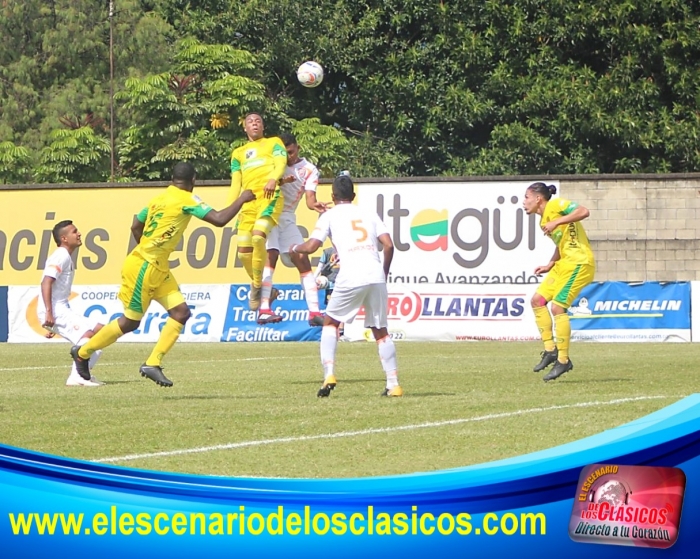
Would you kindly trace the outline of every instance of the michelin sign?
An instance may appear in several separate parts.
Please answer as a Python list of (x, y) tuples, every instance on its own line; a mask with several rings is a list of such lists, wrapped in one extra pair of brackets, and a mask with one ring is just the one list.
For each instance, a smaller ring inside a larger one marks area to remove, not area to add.
[(572, 327), (572, 340), (611, 342), (615, 341), (630, 342), (640, 342), (691, 341), (691, 320), (690, 305), (691, 291), (689, 282), (665, 283), (654, 282), (635, 284), (620, 282), (593, 283), (585, 288), (569, 310)]

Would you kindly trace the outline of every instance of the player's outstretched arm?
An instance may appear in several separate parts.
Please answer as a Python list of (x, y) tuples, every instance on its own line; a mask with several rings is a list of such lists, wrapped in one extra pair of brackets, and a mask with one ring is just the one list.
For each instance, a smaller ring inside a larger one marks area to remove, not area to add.
[(306, 204), (308, 209), (321, 213), (325, 212), (328, 208), (326, 203), (321, 202), (317, 200), (316, 192), (312, 190), (305, 190), (305, 198)]
[(381, 243), (383, 251), (383, 265), (385, 276), (388, 277), (389, 272), (394, 252), (394, 247), (393, 243), (389, 234), (385, 233), (380, 235), (379, 235), (377, 239)]
[(255, 199), (255, 196), (251, 190), (244, 190), (232, 204), (221, 210), (212, 210), (206, 213), (202, 219), (206, 222), (218, 227), (222, 227), (227, 224), (237, 215), (244, 204)]
[(321, 246), (322, 242), (319, 240), (314, 238), (310, 238), (305, 242), (301, 244), (291, 246), (288, 252), (292, 252), (300, 254), (311, 254), (315, 252)]

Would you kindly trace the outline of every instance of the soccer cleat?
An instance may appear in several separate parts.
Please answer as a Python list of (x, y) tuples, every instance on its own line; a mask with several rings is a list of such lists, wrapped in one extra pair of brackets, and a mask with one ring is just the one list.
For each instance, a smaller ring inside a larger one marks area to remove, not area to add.
[(539, 372), (545, 369), (550, 365), (556, 362), (558, 357), (558, 349), (556, 348), (551, 351), (546, 351), (546, 350), (541, 353), (541, 361), (533, 368), (533, 372)]
[(261, 292), (262, 288), (251, 285), (249, 299), (249, 309), (252, 311), (256, 311), (259, 309), (261, 301)]
[(553, 380), (559, 377), (565, 373), (573, 369), (573, 365), (570, 359), (566, 363), (562, 363), (558, 360), (549, 373), (542, 378), (546, 382)]
[(257, 324), (272, 324), (281, 322), (283, 319), (283, 317), (275, 314), (269, 310), (260, 310), (258, 313)]
[(319, 312), (309, 312), (309, 325), (315, 327), (319, 327), (323, 326), (324, 322), (324, 315)]
[(84, 359), (79, 356), (79, 351), (81, 346), (75, 345), (70, 349), (70, 354), (73, 359), (78, 373), (82, 379), (88, 381), (91, 379), (91, 375), (89, 367), (89, 359)]
[(158, 366), (150, 366), (143, 364), (140, 368), (140, 372), (142, 376), (148, 378), (153, 381), (157, 384), (164, 387), (173, 387), (173, 382), (166, 377), (163, 373), (162, 367)]
[(71, 373), (66, 381), (66, 386), (78, 386), (95, 387), (104, 385), (105, 383), (98, 380), (96, 377), (92, 376), (90, 380), (86, 380), (81, 377), (77, 374)]
[(381, 396), (388, 397), (402, 397), (403, 395), (403, 391), (401, 387), (398, 385), (391, 389), (387, 388), (381, 393)]
[(334, 375), (330, 375), (325, 378), (322, 386), (317, 393), (317, 397), (328, 397), (333, 389), (334, 389), (337, 383), (336, 379)]
[(272, 287), (270, 296), (269, 300), (269, 304), (272, 305), (273, 302), (278, 298), (279, 294), (279, 289)]

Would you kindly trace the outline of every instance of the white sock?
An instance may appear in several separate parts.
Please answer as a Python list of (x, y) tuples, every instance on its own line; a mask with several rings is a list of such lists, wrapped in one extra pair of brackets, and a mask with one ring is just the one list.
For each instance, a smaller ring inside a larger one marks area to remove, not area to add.
[(320, 312), (318, 296), (318, 289), (314, 275), (311, 271), (301, 274), (301, 283), (304, 290), (308, 308), (310, 312), (314, 312), (316, 313)]
[(328, 378), (330, 375), (334, 375), (334, 364), (338, 338), (337, 328), (334, 326), (323, 326), (321, 335), (320, 346), (320, 355), (324, 373), (324, 379)]
[(387, 336), (377, 341), (378, 351), (381, 363), (386, 375), (386, 388), (391, 389), (398, 386), (397, 368), (397, 364), (395, 346), (393, 342), (389, 336)]
[(89, 367), (91, 371), (94, 367), (99, 359), (102, 353), (102, 350), (96, 350), (91, 356), (89, 360)]
[(270, 299), (272, 288), (272, 280), (274, 269), (270, 267), (265, 266), (263, 270), (262, 280), (261, 299), (260, 309), (266, 310), (270, 310)]

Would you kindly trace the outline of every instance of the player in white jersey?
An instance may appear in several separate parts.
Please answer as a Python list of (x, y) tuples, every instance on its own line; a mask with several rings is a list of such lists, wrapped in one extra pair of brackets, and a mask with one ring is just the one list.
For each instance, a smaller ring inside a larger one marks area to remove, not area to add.
[(302, 197), (309, 209), (323, 213), (327, 208), (325, 204), (317, 200), (316, 193), (319, 177), (319, 172), (315, 165), (304, 158), (299, 158), (299, 147), (293, 134), (287, 133), (279, 135), (287, 151), (287, 166), (282, 179), (280, 188), (284, 197), (284, 206), (277, 225), (270, 233), (267, 240), (267, 261), (263, 272), (261, 302), (258, 314), (258, 323), (262, 324), (279, 322), (283, 319), (272, 311), (270, 305), (276, 294), (272, 284), (272, 279), (279, 256), (287, 266), (293, 265), (298, 269), (309, 312), (309, 325), (314, 326), (323, 326), (323, 318), (319, 306), (317, 285), (308, 256), (304, 254), (289, 254), (290, 245), (303, 243), (303, 239), (296, 222), (296, 210)]
[[(370, 328), (377, 343), (380, 360), (386, 376), (386, 386), (381, 395), (395, 397), (402, 396), (403, 392), (398, 382), (395, 346), (388, 333), (387, 309), (388, 299), (386, 280), (393, 256), (394, 247), (388, 230), (376, 213), (360, 208), (352, 203), (355, 197), (352, 179), (345, 174), (334, 179), (332, 195), (335, 206), (321, 215), (308, 241), (300, 245), (290, 247), (290, 253), (310, 254), (316, 251), (329, 236), (342, 262), (326, 312), (322, 331), (320, 352), (324, 375), (324, 382), (318, 393), (318, 397), (328, 397), (337, 384), (334, 368), (339, 324), (352, 322), (363, 306), (365, 313), (365, 327)], [(378, 247), (382, 247), (383, 259), (379, 253)]]
[[(72, 310), (69, 302), (75, 270), (72, 254), (82, 243), (80, 233), (71, 220), (65, 220), (56, 224), (51, 232), (58, 247), (47, 259), (41, 283), (41, 294), (38, 299), (37, 312), (39, 320), (48, 332), (47, 337), (51, 338), (57, 334), (75, 345), (81, 345), (103, 326), (102, 324), (81, 315)], [(74, 365), (66, 382), (66, 386), (99, 386), (103, 384), (91, 375), (84, 379)], [(90, 359), (89, 366), (91, 371), (102, 352), (96, 352)]]

